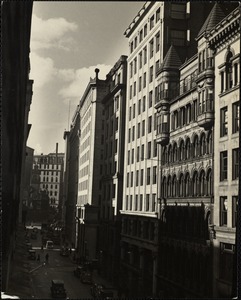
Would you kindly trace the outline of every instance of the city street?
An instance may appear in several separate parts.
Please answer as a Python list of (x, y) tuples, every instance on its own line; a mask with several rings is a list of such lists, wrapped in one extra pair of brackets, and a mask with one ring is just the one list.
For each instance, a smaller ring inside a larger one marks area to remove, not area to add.
[[(51, 295), (50, 288), (52, 279), (60, 279), (64, 281), (65, 287), (67, 293), (67, 297), (73, 299), (88, 298), (92, 298), (90, 292), (90, 285), (81, 283), (79, 278), (74, 276), (73, 271), (77, 265), (71, 261), (70, 257), (65, 257), (61, 256), (59, 250), (59, 246), (55, 246), (54, 249), (48, 249), (41, 250), (40, 246), (41, 244), (41, 236), (39, 231), (37, 240), (30, 240), (33, 246), (36, 251), (37, 255), (40, 254), (40, 262), (36, 261), (30, 261), (31, 269), (31, 284), (33, 293), (32, 297), (39, 299), (50, 299)], [(48, 263), (45, 263), (45, 256), (48, 252), (49, 256), (49, 260)]]

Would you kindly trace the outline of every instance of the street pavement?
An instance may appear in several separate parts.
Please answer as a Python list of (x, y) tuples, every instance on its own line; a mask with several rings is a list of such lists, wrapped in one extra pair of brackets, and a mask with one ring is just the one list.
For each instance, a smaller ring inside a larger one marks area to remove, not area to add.
[[(16, 249), (14, 257), (13, 271), (10, 280), (9, 288), (7, 292), (10, 294), (16, 295), (23, 299), (52, 299), (50, 290), (51, 284), (51, 280), (56, 279), (60, 279), (64, 281), (67, 294), (67, 297), (71, 299), (89, 299), (93, 298), (90, 292), (90, 285), (81, 283), (80, 279), (74, 276), (73, 272), (77, 265), (75, 263), (71, 257), (65, 257), (61, 256), (59, 246), (54, 247), (54, 249), (45, 249), (41, 250), (41, 235), (39, 230), (36, 240), (30, 240), (37, 255), (40, 254), (40, 261), (30, 260), (26, 257), (28, 252), (26, 248), (24, 235), (25, 235), (24, 228), (20, 226), (18, 231)], [(107, 287), (111, 287), (111, 284), (104, 279), (100, 277), (98, 273), (94, 270), (93, 277), (93, 282), (102, 283)], [(45, 262), (45, 257), (48, 252), (49, 256), (48, 262)], [(114, 289), (114, 296), (117, 297), (117, 291)]]

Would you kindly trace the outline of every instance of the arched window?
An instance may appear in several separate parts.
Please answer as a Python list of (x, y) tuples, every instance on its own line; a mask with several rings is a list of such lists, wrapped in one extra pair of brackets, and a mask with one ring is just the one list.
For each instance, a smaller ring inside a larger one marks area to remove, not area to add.
[(231, 51), (229, 50), (231, 49), (229, 49), (226, 55), (226, 62), (225, 71), (226, 79), (225, 77), (226, 81), (226, 90), (230, 89), (231, 87), (232, 89), (233, 83), (233, 71), (231, 59), (233, 55)]
[(171, 197), (172, 196), (171, 193), (172, 188), (171, 183), (171, 176), (169, 176), (167, 182), (167, 197)]
[(200, 196), (204, 196), (206, 191), (206, 184), (205, 173), (203, 169), (200, 174)]
[(210, 168), (207, 173), (207, 195), (210, 196), (213, 194), (213, 190), (212, 175), (212, 171)]
[(202, 134), (200, 141), (200, 154), (201, 156), (206, 154), (206, 139), (205, 134)]
[(189, 197), (191, 195), (190, 190), (190, 176), (188, 172), (185, 177), (185, 196)]
[(197, 157), (198, 155), (198, 143), (199, 145), (198, 140), (198, 136), (196, 135), (194, 139), (193, 146), (193, 157)]
[(166, 177), (164, 176), (162, 183), (162, 189), (163, 197), (166, 197), (167, 196), (166, 189)]
[(167, 162), (166, 158), (167, 154), (167, 147), (165, 146), (163, 147), (162, 158), (162, 164), (166, 164)]
[(186, 154), (186, 159), (190, 159), (191, 157), (191, 147), (190, 140), (191, 139), (187, 138), (186, 143), (186, 148), (185, 146)]
[(212, 132), (210, 131), (209, 135), (208, 133), (207, 142), (207, 154), (212, 154), (213, 149), (212, 142), (213, 142), (212, 139)]
[(173, 162), (176, 162), (177, 160), (177, 145), (178, 144), (174, 143), (173, 148)]
[(172, 158), (172, 147), (173, 146), (169, 145), (168, 150), (168, 163), (171, 163), (173, 161)]
[(198, 173), (195, 171), (193, 175), (193, 181), (192, 179), (193, 187), (193, 196), (197, 196), (198, 194)]
[(172, 185), (172, 196), (175, 197), (177, 196), (177, 180), (176, 175), (173, 176)]
[(179, 195), (180, 197), (184, 197), (184, 178), (183, 174), (180, 174), (179, 181), (179, 188), (180, 194)]
[(180, 143), (179, 151), (180, 155), (180, 157), (179, 155), (180, 160), (184, 160), (185, 158), (185, 153), (184, 155), (185, 151), (183, 150), (185, 150), (184, 145), (184, 143), (183, 139)]

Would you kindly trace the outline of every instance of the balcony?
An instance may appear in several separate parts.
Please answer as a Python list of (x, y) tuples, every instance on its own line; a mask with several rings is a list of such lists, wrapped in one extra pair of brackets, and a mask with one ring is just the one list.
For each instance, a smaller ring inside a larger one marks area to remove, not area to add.
[(198, 125), (206, 130), (212, 127), (214, 123), (214, 114), (213, 103), (212, 99), (209, 99), (204, 105), (200, 105), (199, 108), (199, 113), (197, 119)]
[(157, 129), (156, 142), (162, 145), (167, 145), (169, 142), (169, 128), (168, 123), (162, 123), (157, 125)]

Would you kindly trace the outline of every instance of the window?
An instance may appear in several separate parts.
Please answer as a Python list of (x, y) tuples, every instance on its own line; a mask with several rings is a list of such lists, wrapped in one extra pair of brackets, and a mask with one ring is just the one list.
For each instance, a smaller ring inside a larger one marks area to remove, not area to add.
[(146, 46), (143, 50), (144, 60), (144, 66), (147, 62), (147, 48)]
[(131, 161), (132, 165), (134, 162), (134, 150), (133, 148), (131, 154), (132, 152)]
[(128, 141), (130, 144), (131, 138), (131, 129), (129, 127), (128, 134)]
[(154, 43), (153, 38), (149, 43), (149, 47), (150, 53), (149, 51), (150, 55), (150, 58), (152, 58), (154, 53)]
[(140, 123), (138, 123), (137, 132), (137, 138), (140, 138)]
[(228, 90), (228, 89), (232, 88), (233, 84), (233, 73), (232, 62), (230, 61), (233, 55), (231, 51), (229, 50), (226, 57), (225, 74), (226, 75), (225, 82), (226, 90)]
[(128, 209), (132, 210), (132, 200), (133, 196), (131, 194), (130, 199), (130, 208)]
[(146, 96), (143, 96), (142, 110), (143, 113), (145, 111), (146, 101)]
[(142, 136), (145, 136), (145, 120), (143, 120), (142, 123)]
[(156, 157), (157, 155), (157, 144), (156, 140), (154, 140), (153, 151), (153, 157)]
[(139, 184), (139, 170), (137, 170), (136, 173), (136, 186), (140, 185)]
[(134, 82), (134, 87), (133, 96), (137, 95), (136, 94), (136, 82)]
[(141, 99), (139, 99), (138, 102), (138, 115), (142, 114), (141, 113)]
[(225, 107), (220, 110), (220, 137), (222, 137), (228, 134), (228, 112), (227, 107)]
[(144, 27), (144, 37), (146, 37), (147, 33), (147, 23)]
[(138, 87), (139, 93), (141, 91), (142, 87), (142, 77), (139, 77), (139, 89)]
[(157, 166), (153, 167), (153, 184), (156, 184), (157, 182), (157, 167), (155, 167)]
[(141, 148), (141, 159), (143, 162), (144, 158), (144, 145), (142, 145)]
[(135, 126), (133, 126), (132, 129), (132, 141), (136, 140), (135, 139)]
[(131, 62), (130, 65), (130, 78), (132, 78), (133, 74), (133, 62)]
[(157, 53), (160, 49), (160, 34), (159, 32), (156, 36), (156, 51)]
[(150, 183), (150, 168), (147, 168), (147, 185), (151, 184)]
[(147, 149), (147, 158), (150, 159), (151, 157), (151, 142), (148, 142)]
[(129, 173), (127, 173), (127, 179), (126, 186), (129, 187)]
[(237, 148), (232, 150), (232, 179), (234, 180), (239, 178), (239, 148)]
[(220, 198), (220, 226), (227, 226), (227, 215), (228, 205), (227, 196), (223, 196), (221, 197)]
[(133, 42), (132, 40), (130, 47), (130, 51), (132, 54), (133, 50)]
[(146, 73), (144, 73), (143, 78), (143, 88), (147, 87), (146, 86)]
[(139, 210), (142, 211), (143, 207), (143, 196), (141, 193), (140, 198), (140, 205)]
[(227, 151), (222, 151), (224, 152), (220, 152), (220, 181), (227, 180), (228, 174), (227, 175), (228, 165), (228, 160)]
[(149, 211), (150, 207), (150, 195), (148, 194), (146, 194), (146, 211)]
[(176, 19), (185, 19), (186, 9), (186, 4), (184, 3), (180, 3), (176, 4), (172, 3), (171, 6), (171, 18)]
[(139, 38), (139, 42), (141, 42), (143, 39), (143, 29), (140, 30)]
[(136, 74), (137, 70), (137, 58), (135, 58), (134, 61), (134, 74)]
[(133, 104), (133, 118), (135, 118), (136, 104)]
[(232, 227), (236, 227), (237, 221), (237, 216), (238, 200), (238, 196), (233, 196), (232, 199)]
[(130, 100), (132, 97), (132, 84), (130, 87)]
[(181, 30), (171, 30), (171, 43), (175, 46), (185, 46), (186, 42), (185, 44), (186, 38), (186, 32)]
[(139, 55), (139, 68), (142, 68), (142, 52), (140, 52)]
[(153, 107), (152, 106), (153, 93), (151, 90), (149, 93), (149, 108)]
[(131, 184), (130, 182), (132, 188), (133, 186), (133, 172), (131, 172)]
[(232, 132), (234, 133), (239, 132), (239, 119), (240, 109), (239, 102), (237, 102), (232, 105), (232, 110), (233, 126), (233, 130)]
[(138, 145), (137, 150), (137, 162), (139, 162), (140, 158), (140, 147)]
[(138, 47), (137, 46), (137, 37), (135, 37), (134, 44), (134, 48)]
[(152, 129), (152, 117), (151, 115), (148, 119), (148, 133), (151, 133)]
[(156, 12), (156, 21), (157, 23), (160, 19), (160, 7)]
[(141, 172), (140, 185), (143, 186), (144, 174), (144, 172), (142, 168)]
[(129, 166), (130, 162), (130, 150), (128, 150), (128, 158), (127, 163)]
[(154, 14), (150, 19), (150, 31), (154, 26)]

